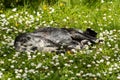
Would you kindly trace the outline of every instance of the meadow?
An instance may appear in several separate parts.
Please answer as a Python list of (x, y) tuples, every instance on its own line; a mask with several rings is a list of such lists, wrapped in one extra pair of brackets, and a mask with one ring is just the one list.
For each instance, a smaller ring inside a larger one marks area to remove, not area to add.
[[(100, 0), (102, 1), (89, 5), (78, 4), (74, 2), (73, 1), (71, 5), (67, 2), (60, 2), (57, 4), (51, 6), (43, 4), (39, 6), (37, 8), (31, 7), (33, 6), (29, 7), (27, 5), (23, 6), (20, 6), (12, 8), (0, 10), (0, 79), (3, 80), (120, 80), (120, 26), (120, 1), (118, 0), (106, 0), (108, 1)], [(78, 52), (73, 54), (71, 53), (60, 54), (52, 53), (44, 53), (36, 51), (32, 53), (28, 52), (19, 52), (15, 51), (14, 46), (13, 47), (15, 37), (20, 33), (29, 32), (31, 32), (40, 27), (63, 27), (80, 29), (84, 31), (88, 27), (93, 29), (99, 34), (96, 36), (104, 41), (100, 43), (90, 47), (89, 46), (82, 50)]]

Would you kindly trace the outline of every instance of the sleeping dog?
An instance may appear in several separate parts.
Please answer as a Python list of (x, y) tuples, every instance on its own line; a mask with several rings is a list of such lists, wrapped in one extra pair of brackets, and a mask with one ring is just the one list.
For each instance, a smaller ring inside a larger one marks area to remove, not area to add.
[(71, 28), (56, 28), (50, 27), (46, 27), (44, 28), (40, 28), (34, 31), (35, 32), (28, 33), (24, 33), (20, 34), (15, 38), (14, 45), (16, 50), (22, 52), (29, 51), (29, 52), (33, 51), (32, 52), (36, 50), (42, 52), (57, 52), (61, 53), (62, 52), (64, 53), (69, 50), (70, 51), (74, 50), (77, 51), (82, 49), (86, 45), (88, 45), (88, 43), (95, 44), (97, 39), (97, 37), (96, 39), (97, 33), (89, 28), (86, 29), (86, 31), (82, 31), (77, 29)]

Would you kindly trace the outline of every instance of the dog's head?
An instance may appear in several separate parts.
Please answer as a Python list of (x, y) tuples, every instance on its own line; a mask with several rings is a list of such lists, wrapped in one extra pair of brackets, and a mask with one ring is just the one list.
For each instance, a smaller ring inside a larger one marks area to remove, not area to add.
[(36, 50), (46, 52), (50, 52), (56, 50), (57, 48), (56, 44), (49, 40), (43, 37), (38, 35), (39, 34), (35, 35), (34, 33), (23, 33), (19, 35), (15, 38), (15, 40), (14, 45), (16, 50), (22, 52), (29, 51), (27, 52), (32, 52)]
[(31, 38), (27, 33), (23, 33), (19, 34), (15, 39), (14, 44), (16, 50), (19, 51), (24, 51), (28, 48), (25, 48), (29, 45), (27, 44)]

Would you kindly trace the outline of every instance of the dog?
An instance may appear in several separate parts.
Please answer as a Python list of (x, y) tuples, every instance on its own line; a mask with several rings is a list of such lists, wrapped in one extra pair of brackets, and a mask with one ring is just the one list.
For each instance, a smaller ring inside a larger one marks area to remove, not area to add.
[(77, 51), (83, 49), (85, 45), (88, 45), (88, 43), (93, 44), (95, 44), (97, 40), (97, 33), (93, 30), (89, 28), (86, 29), (86, 31), (84, 31), (72, 28), (59, 28), (47, 27), (43, 27), (45, 28), (40, 28), (34, 31), (35, 32), (28, 33), (24, 33), (20, 34), (16, 37), (14, 42), (14, 46), (17, 51), (24, 52), (29, 51), (27, 52), (32, 52), (38, 50), (36, 51), (45, 52), (50, 52), (65, 53), (67, 51), (71, 51), (73, 50)]

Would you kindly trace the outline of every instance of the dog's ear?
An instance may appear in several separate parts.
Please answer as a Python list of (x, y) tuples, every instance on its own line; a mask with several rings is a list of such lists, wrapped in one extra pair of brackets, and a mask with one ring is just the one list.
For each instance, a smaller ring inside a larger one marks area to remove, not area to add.
[(91, 35), (89, 36), (96, 37), (97, 36), (97, 32), (96, 32), (93, 30), (89, 28), (88, 27), (84, 33), (87, 35)]
[(19, 41), (23, 38), (26, 37), (27, 33), (20, 33), (15, 39), (15, 41)]

